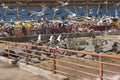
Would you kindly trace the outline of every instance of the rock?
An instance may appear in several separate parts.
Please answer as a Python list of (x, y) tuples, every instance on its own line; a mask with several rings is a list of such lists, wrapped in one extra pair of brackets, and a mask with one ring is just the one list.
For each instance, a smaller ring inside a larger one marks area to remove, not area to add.
[(77, 57), (84, 57), (86, 55), (84, 54), (77, 54)]
[(33, 57), (31, 60), (32, 63), (39, 63), (40, 62), (40, 58), (38, 57)]
[(83, 58), (92, 60), (94, 58), (90, 55), (87, 55)]
[(7, 56), (6, 52), (5, 54), (5, 49), (4, 48), (0, 48), (0, 56)]
[(0, 35), (0, 37), (9, 37), (8, 33), (6, 32), (1, 32)]
[(95, 52), (95, 47), (90, 40), (88, 43), (88, 46), (86, 46), (85, 51), (90, 52)]
[(79, 45), (88, 45), (88, 44), (85, 40), (81, 40), (79, 43)]

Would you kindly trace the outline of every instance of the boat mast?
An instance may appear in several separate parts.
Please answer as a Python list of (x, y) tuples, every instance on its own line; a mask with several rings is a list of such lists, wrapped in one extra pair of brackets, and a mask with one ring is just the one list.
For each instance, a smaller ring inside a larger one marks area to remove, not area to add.
[(106, 16), (108, 16), (108, 0), (106, 0), (105, 4), (106, 2)]
[(86, 4), (86, 17), (88, 17), (89, 7), (89, 1), (87, 1)]
[(19, 0), (16, 1), (17, 5), (17, 17), (16, 15), (18, 21), (19, 19), (20, 21), (19, 9)]
[(98, 17), (99, 11), (102, 5), (101, 4), (101, 0), (99, 0), (99, 5), (96, 13), (96, 17)]
[(76, 9), (75, 2), (73, 2), (74, 9), (77, 16), (77, 10)]
[(114, 1), (114, 5), (113, 3), (115, 10), (115, 18), (119, 17), (118, 16), (118, 12), (117, 7)]

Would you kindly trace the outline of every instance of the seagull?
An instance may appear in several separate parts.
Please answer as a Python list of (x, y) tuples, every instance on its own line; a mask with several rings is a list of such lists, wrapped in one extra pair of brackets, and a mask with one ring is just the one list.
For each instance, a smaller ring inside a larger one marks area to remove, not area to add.
[(50, 36), (49, 40), (51, 43), (54, 36)]
[(33, 15), (42, 16), (46, 14), (44, 13), (47, 9), (47, 7), (46, 7), (44, 8), (43, 8), (41, 12), (34, 11), (30, 11), (30, 13), (28, 14), (31, 18)]
[(57, 39), (60, 43), (61, 40), (61, 35), (59, 35)]
[(68, 5), (70, 3), (67, 3), (71, 0), (67, 0), (65, 3), (61, 1), (58, 2), (63, 5), (60, 5), (63, 7)]
[(120, 2), (114, 4), (118, 7), (120, 4)]
[(108, 0), (107, 0), (103, 3), (105, 4), (108, 4)]
[(1, 5), (3, 9), (5, 9), (9, 11), (16, 11), (18, 9), (9, 8), (11, 7), (8, 7), (12, 5), (7, 6), (6, 4), (2, 3), (2, 5)]
[(15, 3), (18, 5), (27, 5), (27, 4), (19, 1)]
[(8, 9), (8, 6), (6, 4), (2, 3), (2, 5), (1, 5), (3, 9)]
[(20, 10), (23, 12), (26, 10), (24, 9)]
[(5, 6), (6, 6), (3, 2), (1, 5), (2, 7)]
[(17, 11), (17, 9), (9, 8), (6, 10), (11, 11)]
[(56, 12), (60, 9), (57, 8), (53, 8), (54, 12)]
[(41, 40), (41, 34), (39, 34), (38, 39), (40, 42)]
[(77, 16), (75, 13), (70, 10), (66, 8), (64, 8), (65, 11), (70, 14), (69, 17), (71, 18)]
[(79, 8), (81, 9), (84, 8), (80, 6)]
[(92, 14), (93, 12), (92, 8), (91, 10), (90, 8), (89, 14)]

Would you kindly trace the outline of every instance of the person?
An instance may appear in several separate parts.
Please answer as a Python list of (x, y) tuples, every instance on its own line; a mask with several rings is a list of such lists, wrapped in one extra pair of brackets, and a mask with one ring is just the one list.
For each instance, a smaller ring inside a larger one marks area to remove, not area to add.
[(27, 34), (27, 30), (23, 24), (22, 27), (22, 32), (25, 37)]
[(10, 36), (14, 36), (15, 34), (15, 32), (13, 26), (10, 26)]

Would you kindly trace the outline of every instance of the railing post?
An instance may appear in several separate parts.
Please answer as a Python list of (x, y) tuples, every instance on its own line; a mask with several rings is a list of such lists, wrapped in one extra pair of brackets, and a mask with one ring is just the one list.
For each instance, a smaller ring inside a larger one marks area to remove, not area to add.
[(28, 45), (26, 45), (26, 63), (28, 66)]
[(56, 74), (56, 55), (55, 54), (56, 50), (54, 48), (53, 51), (53, 74)]
[(99, 55), (99, 59), (100, 69), (100, 80), (103, 80), (103, 66), (102, 61), (102, 57), (103, 56)]

